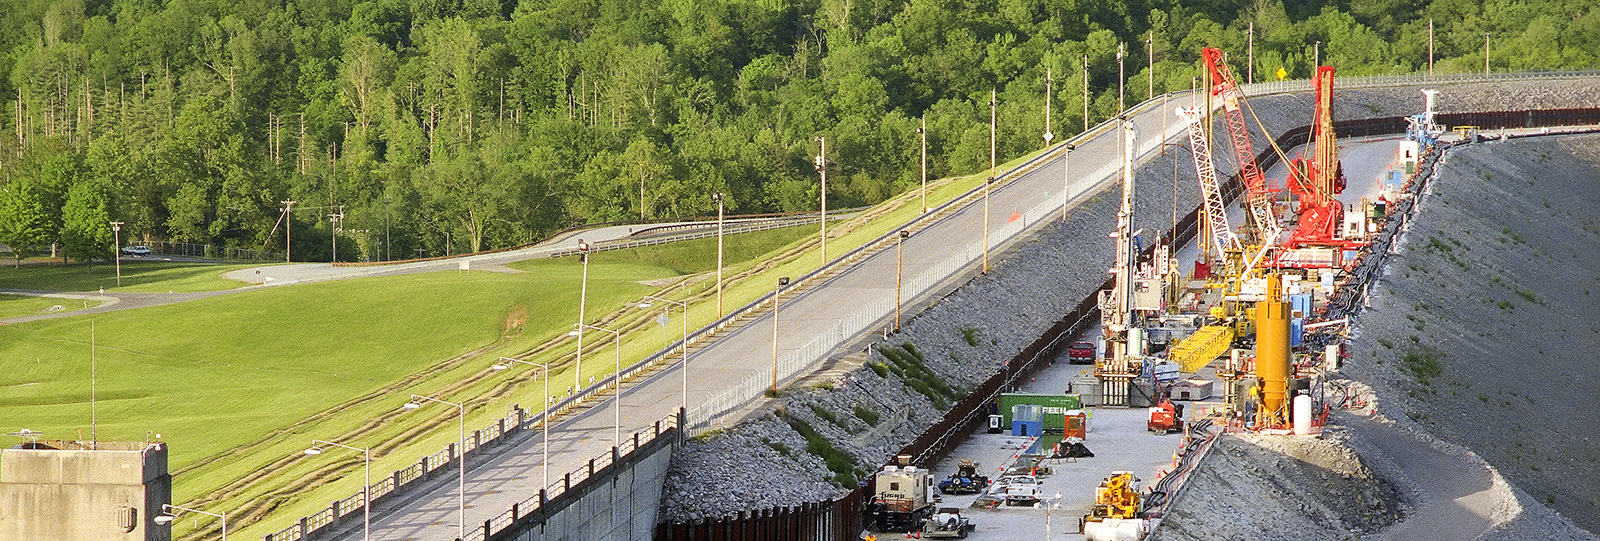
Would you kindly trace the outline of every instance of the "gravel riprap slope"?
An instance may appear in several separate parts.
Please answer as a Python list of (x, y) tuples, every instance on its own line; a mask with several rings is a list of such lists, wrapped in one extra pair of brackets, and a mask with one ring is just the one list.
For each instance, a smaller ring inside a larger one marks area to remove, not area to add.
[[(1391, 262), (1373, 293), (1372, 308), (1361, 315), (1351, 347), (1352, 361), (1344, 373), (1374, 386), (1380, 399), (1380, 412), (1416, 425), (1439, 438), (1471, 449), (1519, 489), (1524, 509), (1548, 505), (1592, 532), (1600, 530), (1600, 352), (1600, 173), (1600, 134), (1519, 139), (1459, 147), (1447, 153), (1431, 190), (1422, 201), (1421, 214), (1402, 240), (1399, 257)], [(1527, 528), (1510, 523), (1503, 528)]]

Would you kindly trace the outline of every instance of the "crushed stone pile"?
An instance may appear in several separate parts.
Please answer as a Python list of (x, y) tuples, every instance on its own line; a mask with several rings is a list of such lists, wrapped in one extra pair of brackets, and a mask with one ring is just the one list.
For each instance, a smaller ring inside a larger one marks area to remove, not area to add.
[(1349, 432), (1330, 427), (1320, 439), (1272, 436), (1220, 436), (1177, 497), (1152, 539), (1168, 541), (1230, 539), (1358, 539), (1380, 531), (1398, 521), (1410, 507), (1406, 493), (1387, 478), (1374, 472), (1347, 442)]

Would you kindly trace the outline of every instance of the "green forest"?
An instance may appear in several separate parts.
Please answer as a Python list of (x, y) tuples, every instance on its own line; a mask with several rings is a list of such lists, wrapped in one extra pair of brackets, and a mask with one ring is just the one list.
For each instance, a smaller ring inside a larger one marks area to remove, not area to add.
[[(0, 19), (0, 183), (0, 244), (77, 260), (110, 259), (114, 220), (123, 243), (166, 241), (281, 252), (285, 227), (293, 227), (294, 260), (329, 261), (337, 223), (340, 260), (379, 260), (518, 246), (579, 224), (715, 215), (714, 192), (725, 193), (729, 213), (795, 212), (817, 208), (820, 189), (813, 163), (820, 137), (827, 137), (830, 208), (877, 203), (918, 184), (919, 124), (925, 117), (931, 177), (971, 173), (988, 167), (989, 95), (996, 90), (1000, 156), (1012, 157), (1041, 148), (1047, 87), (1057, 141), (1117, 113), (1119, 72), (1126, 75), (1126, 104), (1193, 85), (1202, 45), (1228, 50), (1238, 77), (1265, 80), (1282, 68), (1294, 79), (1309, 76), (1314, 55), (1346, 76), (1426, 71), (1431, 21), (1436, 73), (1482, 71), (1486, 53), (1491, 71), (1595, 69), (1600, 63), (1600, 4), (1568, 0), (1347, 0), (1343, 1), (1187, 0), (627, 0), (8, 0)], [(287, 225), (282, 201), (295, 201)], [(1252, 42), (1254, 66), (1242, 65)]]

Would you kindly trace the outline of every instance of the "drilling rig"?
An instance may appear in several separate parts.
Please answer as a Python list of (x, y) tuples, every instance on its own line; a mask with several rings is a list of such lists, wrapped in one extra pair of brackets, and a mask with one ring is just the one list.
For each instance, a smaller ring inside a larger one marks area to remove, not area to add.
[(1362, 236), (1357, 226), (1354, 235), (1346, 235), (1344, 230), (1344, 206), (1335, 196), (1343, 192), (1346, 182), (1338, 154), (1338, 144), (1334, 130), (1332, 109), (1334, 68), (1327, 66), (1319, 66), (1313, 79), (1315, 98), (1311, 132), (1312, 157), (1292, 159), (1286, 184), (1296, 197), (1297, 226), (1287, 243), (1287, 250), (1279, 257), (1278, 266), (1300, 268), (1329, 268), (1342, 266), (1344, 250), (1358, 248), (1366, 244), (1349, 236)]
[(1135, 325), (1133, 295), (1136, 261), (1136, 253), (1133, 246), (1132, 216), (1135, 186), (1134, 181), (1135, 125), (1125, 118), (1121, 124), (1123, 139), (1123, 170), (1121, 203), (1117, 216), (1117, 229), (1110, 235), (1116, 240), (1115, 265), (1110, 271), (1114, 276), (1113, 290), (1103, 292), (1099, 300), (1105, 344), (1110, 350), (1095, 366), (1095, 374), (1101, 384), (1102, 404), (1108, 406), (1127, 406), (1132, 381), (1139, 375), (1139, 365), (1142, 352), (1142, 329)]

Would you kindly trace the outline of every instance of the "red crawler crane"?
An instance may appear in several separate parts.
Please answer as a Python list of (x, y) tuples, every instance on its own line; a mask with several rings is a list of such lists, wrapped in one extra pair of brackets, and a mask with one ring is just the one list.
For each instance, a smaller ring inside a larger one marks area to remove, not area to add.
[(1267, 188), (1264, 177), (1255, 160), (1255, 152), (1249, 137), (1242, 107), (1243, 96), (1231, 71), (1223, 59), (1223, 53), (1219, 48), (1202, 48), (1202, 55), (1212, 78), (1211, 94), (1221, 97), (1232, 143), (1248, 197), (1248, 204), (1252, 225), (1257, 233), (1254, 240), (1265, 249), (1275, 244), (1279, 229), (1272, 209), (1271, 194)]

